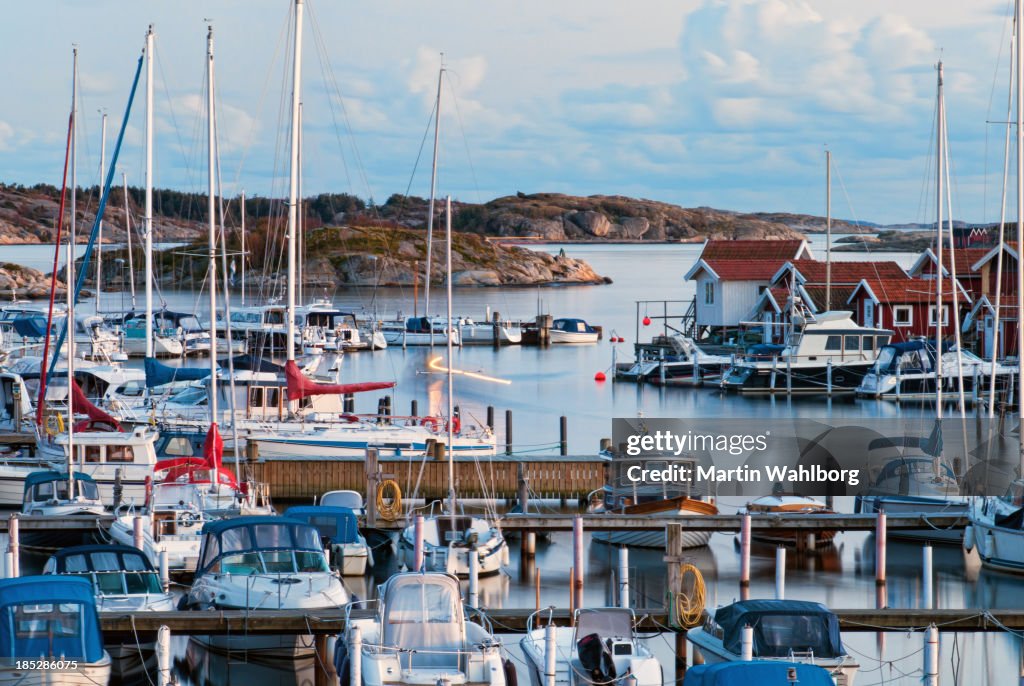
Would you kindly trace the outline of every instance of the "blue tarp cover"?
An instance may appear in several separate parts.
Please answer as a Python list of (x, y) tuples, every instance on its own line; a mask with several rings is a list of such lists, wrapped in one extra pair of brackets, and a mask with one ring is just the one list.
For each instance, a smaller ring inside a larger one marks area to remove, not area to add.
[(755, 683), (759, 686), (785, 686), (792, 683), (788, 678), (790, 669), (795, 668), (799, 686), (834, 686), (834, 681), (826, 670), (818, 666), (800, 663), (776, 661), (752, 661), (750, 662), (730, 662), (707, 665), (698, 665), (687, 669), (683, 686), (751, 686)]
[(92, 584), (84, 578), (45, 575), (0, 580), (0, 659), (23, 658), (36, 659), (40, 658), (77, 660), (89, 663), (99, 662), (104, 654), (101, 628), (96, 611)]
[(145, 358), (146, 388), (152, 388), (176, 381), (191, 381), (204, 379), (210, 375), (209, 367), (174, 367), (164, 364), (153, 358)]
[(789, 600), (749, 600), (734, 603), (716, 610), (715, 621), (723, 629), (723, 644), (725, 649), (737, 655), (741, 653), (742, 633), (744, 626), (748, 625), (754, 628), (754, 640), (753, 653), (755, 657), (787, 657), (791, 651), (802, 652), (812, 651), (816, 657), (829, 658), (839, 657), (845, 654), (840, 637), (838, 618), (821, 603)]
[(358, 522), (356, 516), (350, 508), (323, 506), (296, 506), (288, 508), (283, 516), (303, 521), (315, 527), (322, 537), (326, 537), (333, 543), (353, 543), (357, 541), (358, 533)]

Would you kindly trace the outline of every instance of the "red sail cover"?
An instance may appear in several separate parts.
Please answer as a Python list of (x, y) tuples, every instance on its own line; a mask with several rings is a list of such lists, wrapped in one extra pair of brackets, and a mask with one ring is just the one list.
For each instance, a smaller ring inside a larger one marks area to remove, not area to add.
[(92, 422), (99, 422), (108, 423), (118, 431), (122, 430), (121, 429), (119, 422), (112, 416), (90, 402), (78, 384), (76, 380), (72, 379), (71, 394), (71, 400), (72, 416), (77, 412), (84, 412)]
[(211, 469), (215, 472), (219, 470), (221, 463), (223, 451), (223, 441), (218, 429), (217, 422), (211, 424), (205, 439), (203, 449), (203, 454)]
[(395, 386), (395, 382), (371, 382), (347, 384), (332, 384), (318, 383), (304, 376), (294, 360), (289, 360), (285, 366), (285, 374), (287, 382), (287, 394), (289, 400), (297, 400), (310, 396), (329, 394), (345, 394), (387, 389)]

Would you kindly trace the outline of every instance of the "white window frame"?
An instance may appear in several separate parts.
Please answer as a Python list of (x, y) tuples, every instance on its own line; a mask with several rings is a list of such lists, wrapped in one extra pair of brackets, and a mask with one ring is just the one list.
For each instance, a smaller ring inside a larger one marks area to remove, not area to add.
[[(935, 315), (936, 309), (936, 305), (929, 305), (928, 312), (929, 327), (936, 327), (936, 319)], [(942, 308), (942, 326), (945, 327), (949, 326), (949, 306), (943, 303)]]
[(705, 282), (704, 287), (705, 292), (704, 295), (705, 305), (715, 305), (715, 284), (713, 280), (709, 280)]
[[(908, 327), (913, 326), (914, 314), (914, 310), (913, 306), (907, 305), (892, 305), (893, 321), (893, 327)], [(900, 313), (904, 311), (907, 315), (905, 321), (900, 318)]]

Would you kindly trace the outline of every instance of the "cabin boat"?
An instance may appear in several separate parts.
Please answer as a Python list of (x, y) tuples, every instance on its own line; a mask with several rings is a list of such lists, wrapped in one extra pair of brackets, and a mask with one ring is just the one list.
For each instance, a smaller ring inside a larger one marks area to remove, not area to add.
[(827, 670), (814, 665), (793, 662), (752, 660), (752, 661), (696, 665), (687, 669), (682, 686), (748, 686), (753, 683), (786, 685), (795, 684), (802, 686), (835, 686), (835, 682)]
[(33, 419), (33, 407), (32, 396), (23, 378), (18, 374), (8, 371), (0, 371), (0, 431), (7, 432), (17, 432), (30, 430)]
[(305, 522), (315, 527), (320, 534), (323, 544), (323, 548), (328, 554), (328, 564), (344, 576), (363, 576), (374, 563), (372, 551), (366, 540), (358, 529), (357, 515), (349, 508), (320, 505), (321, 506), (294, 506), (287, 509), (283, 516)]
[(26, 515), (59, 517), (83, 515), (104, 515), (105, 509), (95, 482), (88, 474), (70, 474), (66, 471), (49, 470), (33, 472), (27, 475), (24, 482), (24, 492), (21, 512)]
[[(104, 686), (109, 682), (111, 671), (111, 657), (104, 649), (101, 629), (91, 583), (87, 579), (50, 575), (0, 579), (0, 684), (27, 686), (55, 685)], [(19, 669), (17, 660), (39, 660), (64, 662), (64, 670)]]
[(568, 318), (554, 319), (549, 332), (549, 339), (552, 344), (577, 344), (596, 343), (600, 336), (599, 331), (581, 319)]
[(1024, 479), (1018, 479), (1009, 484), (1005, 493), (998, 497), (975, 498), (971, 504), (969, 516), (970, 523), (964, 532), (963, 549), (970, 554), (976, 552), (983, 566), (1000, 571), (1024, 575)]
[[(164, 590), (157, 570), (139, 549), (121, 545), (82, 545), (62, 549), (48, 559), (43, 570), (43, 574), (66, 575), (87, 579), (92, 584), (99, 612), (118, 613), (147, 611), (174, 611), (174, 596)], [(130, 648), (135, 649), (134, 642)]]
[(327, 301), (317, 301), (307, 306), (298, 308), (298, 313), (304, 320), (301, 329), (301, 337), (304, 353), (311, 354), (364, 350), (379, 350), (387, 348), (387, 341), (382, 331), (371, 325), (361, 326), (354, 313), (339, 310)]
[[(700, 494), (693, 491), (691, 482), (674, 483), (666, 481), (646, 483), (629, 478), (630, 469), (663, 469), (673, 464), (693, 471), (696, 461), (690, 458), (640, 457), (624, 457), (604, 452), (601, 456), (606, 462), (607, 483), (602, 487), (588, 495), (588, 512), (595, 514), (620, 515), (669, 515), (684, 514), (713, 515), (719, 512), (715, 505), (700, 499)], [(664, 549), (666, 544), (665, 531), (610, 530), (593, 532), (592, 540), (607, 544)], [(698, 548), (708, 544), (712, 532), (683, 529), (681, 543), (683, 548)]]
[(522, 343), (522, 330), (520, 326), (514, 325), (509, 321), (503, 322), (499, 320), (491, 323), (485, 322), (478, 323), (469, 318), (464, 318), (459, 319), (459, 337), (462, 345), (516, 345)]
[[(481, 686), (506, 686), (509, 682), (507, 674), (514, 674), (514, 666), (502, 659), (502, 647), (489, 627), (469, 621), (465, 615), (458, 580), (447, 574), (432, 572), (420, 573), (408, 572), (394, 575), (380, 587), (377, 600), (355, 602), (346, 607), (345, 638), (336, 642), (335, 665), (342, 684), (349, 684), (352, 661), (359, 660), (363, 686), (430, 686), (442, 681), (454, 684)], [(350, 654), (352, 633), (358, 627), (362, 638), (360, 654)], [(364, 619), (352, 616), (352, 609), (371, 608), (376, 610), (374, 617)]]
[(637, 382), (648, 381), (659, 383), (677, 380), (695, 380), (704, 379), (709, 376), (716, 377), (733, 361), (729, 356), (708, 354), (689, 337), (678, 334), (657, 339), (665, 345), (636, 344), (636, 361), (631, 364), (626, 363), (616, 370), (616, 378)]
[(687, 639), (703, 657), (706, 664), (742, 661), (742, 637), (744, 626), (753, 628), (752, 656), (756, 660), (785, 661), (813, 664), (829, 671), (837, 686), (853, 686), (859, 664), (843, 649), (837, 616), (819, 603), (789, 600), (746, 600), (722, 607), (708, 614), (703, 626), (687, 631)]
[[(924, 517), (931, 515), (961, 515), (965, 517), (969, 514), (969, 501), (961, 495), (961, 487), (951, 467), (943, 461), (925, 454), (899, 456), (887, 462), (880, 468), (870, 469), (867, 476), (869, 484), (863, 493), (856, 495), (854, 508), (856, 513), (877, 513), (883, 511), (890, 515), (916, 515)], [(890, 536), (904, 538), (923, 539), (939, 543), (961, 544), (964, 533), (963, 527), (950, 529), (894, 530), (889, 532)]]
[[(123, 331), (124, 339), (123, 343), (124, 351), (128, 356), (137, 357), (146, 356), (146, 327), (147, 323), (145, 315), (132, 312), (109, 319), (108, 323), (114, 323)], [(157, 357), (180, 357), (185, 350), (180, 332), (171, 322), (160, 321), (158, 313), (154, 313), (153, 334), (153, 355)]]
[[(75, 361), (74, 377), (86, 397), (95, 405), (110, 408), (115, 414), (130, 415), (138, 412), (146, 406), (145, 375), (142, 370), (106, 363), (101, 364), (89, 361)], [(28, 391), (28, 398), (30, 402), (39, 397), (39, 383), (43, 362), (38, 356), (24, 356), (10, 365), (9, 370), (21, 376)], [(66, 361), (60, 360), (47, 384), (46, 401), (48, 405), (67, 404), (68, 390)]]
[[(626, 676), (630, 677), (637, 686), (664, 686), (664, 674), (662, 665), (635, 633), (635, 616), (629, 608), (576, 609), (572, 627), (555, 627), (556, 654), (554, 683), (558, 686), (595, 686), (627, 683)], [(519, 643), (527, 662), (531, 686), (545, 686), (546, 659), (545, 650), (546, 628), (535, 626), (536, 619), (546, 611), (541, 610), (528, 618), (526, 635)]]
[[(467, 578), (470, 572), (469, 555), (476, 555), (479, 563), (478, 570), (480, 576), (498, 573), (509, 561), (508, 547), (499, 527), (479, 516), (431, 514), (423, 519), (423, 567), (426, 571), (441, 572)], [(400, 534), (398, 547), (402, 565), (409, 569), (414, 569), (415, 525), (409, 525)]]
[(762, 344), (754, 345), (725, 372), (721, 384), (723, 389), (743, 393), (763, 393), (786, 392), (791, 389), (793, 393), (816, 394), (854, 392), (875, 365), (877, 352), (888, 343), (892, 335), (891, 330), (861, 326), (854, 321), (850, 311), (833, 311), (816, 315), (811, 321), (795, 316), (787, 345)]
[[(815, 498), (793, 494), (775, 494), (760, 497), (748, 503), (745, 511), (752, 514), (818, 515), (834, 514), (825, 504)], [(816, 546), (831, 544), (836, 534), (834, 530), (826, 529), (801, 531), (764, 528), (758, 528), (751, 531), (751, 538), (766, 543), (796, 546), (800, 537), (806, 538), (808, 534), (813, 535)]]
[[(856, 392), (860, 397), (906, 400), (913, 399), (934, 399), (936, 395), (936, 358), (934, 341), (913, 340), (906, 342), (889, 344), (881, 348), (875, 366), (864, 377)], [(941, 357), (942, 389), (947, 393), (946, 400), (950, 402), (958, 401), (960, 370), (963, 374), (964, 393), (987, 392), (993, 370), (992, 362), (984, 360), (968, 351), (961, 351), (959, 364), (957, 358), (957, 353), (955, 349), (944, 351)], [(1017, 367), (996, 363), (995, 372), (998, 386), (1002, 388), (1009, 385), (1010, 377), (1017, 374)]]
[[(316, 611), (322, 609), (335, 609), (349, 602), (349, 595), (338, 576), (329, 568), (318, 530), (305, 522), (278, 516), (244, 516), (210, 522), (203, 527), (200, 557), (192, 585), (182, 604), (189, 609), (256, 609)], [(218, 648), (254, 652), (293, 659), (315, 653), (312, 636), (276, 636), (256, 638), (243, 636), (211, 636), (201, 639)]]
[[(443, 346), (447, 344), (447, 332), (448, 326), (446, 318), (432, 317), (411, 317), (402, 322), (383, 322), (380, 329), (389, 345), (406, 346), (436, 345)], [(452, 331), (452, 345), (457, 346), (461, 344), (461, 337), (459, 331)]]

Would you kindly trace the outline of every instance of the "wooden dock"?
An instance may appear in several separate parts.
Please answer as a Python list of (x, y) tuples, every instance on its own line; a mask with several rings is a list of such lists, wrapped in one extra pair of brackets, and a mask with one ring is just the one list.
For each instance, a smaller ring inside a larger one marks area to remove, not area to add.
[[(333, 635), (344, 631), (346, 611), (342, 608), (335, 610), (319, 610), (314, 613), (283, 610), (178, 611), (148, 612), (121, 615), (112, 613), (100, 615), (105, 640), (152, 640), (160, 626), (166, 626), (175, 634), (200, 635), (276, 635), (299, 634)], [(926, 609), (887, 608), (883, 609), (835, 609), (842, 632), (921, 631), (933, 623), (943, 632), (982, 632), (1006, 630), (1024, 631), (1024, 610)], [(496, 633), (525, 633), (527, 620), (535, 609), (487, 609), (486, 614), (493, 624)], [(642, 632), (663, 632), (668, 630), (668, 616), (665, 608), (635, 608), (638, 630)], [(551, 616), (557, 625), (568, 626), (571, 614), (567, 608), (551, 610)], [(369, 609), (351, 612), (351, 618), (367, 618), (374, 615)], [(545, 624), (549, 613), (545, 610), (544, 619)]]

